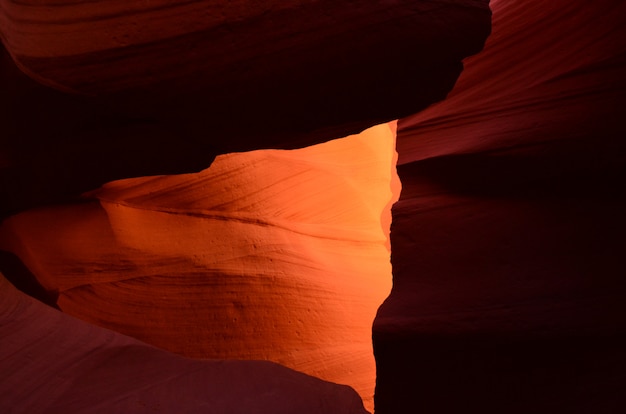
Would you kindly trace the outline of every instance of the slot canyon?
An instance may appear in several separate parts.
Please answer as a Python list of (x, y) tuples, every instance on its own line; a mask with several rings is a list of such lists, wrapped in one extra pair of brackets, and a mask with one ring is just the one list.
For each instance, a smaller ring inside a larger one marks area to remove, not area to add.
[(626, 73), (626, 3), (620, 0), (576, 1), (504, 0), (238, 1), (0, 0), (0, 413), (379, 413), (623, 413), (626, 409)]

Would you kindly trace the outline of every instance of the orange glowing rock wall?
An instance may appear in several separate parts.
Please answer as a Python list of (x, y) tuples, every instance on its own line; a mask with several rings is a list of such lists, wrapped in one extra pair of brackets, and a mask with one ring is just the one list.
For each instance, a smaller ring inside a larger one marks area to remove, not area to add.
[(198, 412), (219, 414), (229, 412), (264, 414), (269, 412), (287, 414), (296, 412), (321, 414), (332, 413), (365, 414), (360, 398), (353, 390), (316, 379), (269, 362), (255, 361), (203, 361), (184, 358), (158, 349), (117, 333), (75, 319), (49, 307), (18, 291), (0, 273), (0, 336), (1, 340), (0, 367), (2, 378), (0, 385), (0, 410), (4, 413), (79, 413)]
[[(0, 34), (7, 51), (0, 56), (0, 187), (3, 248), (17, 254), (66, 312), (174, 351), (193, 356), (268, 358), (357, 388), (370, 409), (374, 370), (366, 338), (375, 307), (389, 288), (385, 232), (390, 216), (380, 216), (393, 198), (388, 183), (370, 184), (374, 167), (388, 181), (393, 151), (365, 147), (362, 157), (346, 142), (288, 153), (268, 151), (220, 156), (209, 170), (185, 176), (131, 178), (205, 170), (216, 155), (267, 148), (299, 148), (349, 134), (399, 117), (397, 147), (402, 196), (393, 209), (392, 244), (393, 290), (379, 310), (373, 328), (377, 413), (623, 413), (626, 364), (625, 195), (626, 159), (626, 4), (621, 0), (576, 1), (492, 0), (493, 32), (483, 52), (463, 62), (466, 69), (445, 101), (461, 70), (461, 59), (479, 51), (490, 29), (488, 0), (372, 1), (224, 2), (203, 13), (205, 2), (77, 2), (0, 0)], [(0, 385), (0, 402), (22, 410), (85, 407), (93, 395), (104, 413), (121, 407), (146, 412), (160, 402), (164, 410), (190, 393), (189, 406), (251, 410), (246, 404), (268, 394), (286, 397), (259, 408), (258, 412), (361, 412), (351, 391), (266, 365), (190, 361), (58, 313), (15, 291), (2, 280), (0, 371), (11, 373)], [(193, 383), (225, 384), (207, 397)], [(118, 385), (128, 386), (143, 405), (132, 405)], [(162, 366), (167, 388), (151, 387), (160, 379), (153, 366)], [(257, 375), (287, 381), (267, 389)], [(111, 347), (124, 354), (107, 372)], [(95, 198), (79, 204), (75, 198), (86, 190)], [(139, 355), (148, 355), (137, 365), (127, 364)], [(256, 342), (262, 332), (271, 346)], [(23, 386), (40, 377), (42, 386)], [(371, 290), (363, 280), (381, 285)], [(130, 375), (147, 370), (144, 379)], [(213, 396), (228, 398), (222, 406)]]
[[(268, 150), (219, 156), (208, 169), (196, 174), (129, 179), (110, 183), (90, 195), (101, 202), (50, 208), (20, 214), (6, 221), (1, 229), (6, 249), (17, 253), (47, 291), (54, 292), (60, 310), (84, 320), (136, 338), (169, 351), (194, 358), (270, 360), (323, 379), (351, 386), (360, 393), (370, 411), (373, 407), (375, 371), (370, 329), (378, 307), (392, 289), (388, 243), (390, 205), (398, 197), (395, 167), (395, 125), (382, 124), (357, 135), (298, 150)], [(396, 194), (392, 193), (391, 181), (396, 182)]]
[[(480, 50), (491, 26), (488, 0), (308, 1), (282, 2), (238, 1), (29, 1), (0, 0), (0, 185), (0, 218), (2, 222), (0, 265), (9, 280), (24, 291), (85, 320), (195, 358), (253, 358), (277, 360), (291, 367), (355, 387), (371, 410), (375, 379), (370, 329), (377, 307), (390, 290), (389, 239), (390, 207), (398, 191), (391, 129), (383, 125), (358, 137), (291, 153), (267, 152), (225, 155), (203, 173), (177, 177), (135, 178), (199, 172), (208, 168), (217, 156), (241, 151), (302, 148), (359, 132), (415, 112), (446, 96), (462, 69), (461, 59)], [(109, 402), (92, 388), (58, 394), (50, 390), (80, 381), (96, 389), (98, 380), (85, 381), (79, 364), (70, 358), (68, 367), (45, 364), (67, 349), (90, 353), (94, 348), (108, 353), (107, 336), (90, 325), (94, 342), (87, 343), (65, 315), (54, 314), (62, 333), (78, 332), (66, 342), (54, 337), (31, 348), (25, 345), (41, 328), (3, 302), (2, 321), (23, 320), (24, 331), (1, 344), (2, 372), (10, 372), (0, 386), (1, 402), (15, 412), (33, 412), (22, 391), (24, 378), (42, 371), (50, 386), (33, 395), (41, 411), (77, 408), (67, 398), (86, 405), (92, 392), (102, 411), (129, 408), (113, 396)], [(327, 386), (290, 377), (311, 392), (304, 394), (279, 386), (256, 390), (227, 381), (208, 397), (189, 400), (189, 407), (248, 412), (360, 412), (353, 395), (345, 386)], [(181, 382), (173, 381), (172, 392), (144, 399), (169, 411), (189, 377), (181, 373)], [(249, 410), (249, 401), (257, 401), (257, 395), (280, 394), (275, 405)], [(223, 362), (225, 376), (254, 375), (254, 363), (243, 370)], [(106, 389), (123, 372), (122, 362), (101, 384)], [(122, 378), (117, 383), (141, 388), (147, 383)], [(14, 368), (34, 355), (35, 362), (22, 372)], [(225, 393), (226, 403), (213, 403), (214, 394)], [(152, 411), (155, 406), (146, 404), (129, 411)], [(87, 364), (85, 375), (101, 375)], [(99, 198), (87, 201), (80, 196), (85, 192)]]

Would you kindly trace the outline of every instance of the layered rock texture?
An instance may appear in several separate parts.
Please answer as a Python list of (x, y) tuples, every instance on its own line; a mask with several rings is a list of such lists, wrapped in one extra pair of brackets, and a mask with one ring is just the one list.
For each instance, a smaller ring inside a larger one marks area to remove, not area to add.
[(383, 124), (354, 136), (299, 150), (268, 150), (219, 156), (208, 170), (195, 174), (129, 179), (113, 182), (91, 194), (100, 201), (28, 211), (6, 220), (0, 230), (0, 244), (18, 255), (63, 312), (191, 358), (270, 360), (322, 379), (352, 386), (372, 409), (375, 380), (375, 365), (370, 330), (377, 310), (392, 288), (388, 241), (391, 203), (396, 200), (390, 183), (397, 179), (394, 166), (394, 125)]
[(621, 390), (626, 382), (626, 265), (624, 261), (626, 221), (626, 141), (625, 112), (626, 82), (626, 3), (618, 1), (582, 2), (492, 1), (493, 31), (482, 53), (470, 59), (453, 92), (446, 100), (400, 122), (397, 147), (399, 155), (398, 171), (403, 185), (401, 200), (394, 206), (392, 232), (393, 292), (381, 308), (373, 331), (378, 368), (377, 413), (419, 412), (594, 413), (619, 413), (626, 407), (626, 397)]
[(155, 348), (117, 333), (82, 322), (49, 307), (18, 291), (0, 273), (0, 331), (2, 342), (0, 365), (3, 376), (0, 385), (0, 409), (5, 413), (79, 413), (191, 412), (214, 413), (263, 413), (273, 412), (287, 414), (296, 412), (317, 413), (365, 413), (360, 398), (353, 390), (298, 373), (273, 363), (261, 361), (204, 361), (187, 359)]
[[(13, 163), (1, 175), (9, 189), (1, 212), (14, 212), (97, 188), (105, 182), (128, 177), (201, 171), (219, 154), (267, 148), (298, 148), (357, 133), (373, 125), (409, 115), (446, 96), (462, 69), (461, 59), (480, 50), (491, 26), (487, 0), (421, 1), (290, 1), (129, 1), (0, 1), (0, 34), (11, 58), (4, 56), (2, 124), (11, 125), (17, 138), (2, 143), (2, 151)], [(41, 88), (12, 67), (13, 61), (33, 79), (53, 88)]]
[(626, 266), (624, 262), (626, 137), (626, 4), (620, 0), (579, 1), (487, 0), (232, 2), (0, 1), (0, 34), (5, 47), (0, 64), (0, 216), (0, 268), (8, 280), (0, 279), (0, 412), (116, 412), (359, 413), (376, 408), (376, 413), (622, 413), (626, 407)]
[[(399, 196), (394, 152), (395, 124), (383, 124), (353, 137), (295, 151), (265, 151), (217, 156), (225, 153), (266, 148), (296, 148), (329, 141), (420, 110), (448, 94), (461, 70), (461, 59), (480, 50), (491, 26), (487, 1), (354, 2), (302, 1), (285, 4), (247, 1), (212, 4), (205, 2), (20, 2), (0, 1), (0, 32), (6, 51), (2, 57), (2, 122), (9, 134), (0, 142), (3, 270), (15, 285), (65, 313), (190, 358), (270, 360), (330, 381), (353, 386), (371, 412), (376, 377), (370, 330), (377, 308), (391, 290), (388, 231), (391, 205)], [(8, 376), (2, 387), (4, 408), (14, 412), (111, 410), (172, 412), (160, 399), (178, 400), (180, 383), (173, 380), (171, 392), (151, 401), (141, 390), (162, 393), (161, 378), (148, 369), (142, 380), (119, 380), (148, 405), (132, 407), (73, 388), (60, 396), (49, 390), (84, 380), (83, 369), (98, 377), (100, 371), (76, 365), (92, 353), (121, 354), (114, 369), (104, 373), (103, 394), (116, 395), (110, 383), (124, 372), (123, 360), (151, 348), (126, 339), (110, 344), (110, 334), (92, 327), (88, 340), (79, 330), (65, 342), (41, 341), (33, 352), (27, 332), (9, 336), (3, 361)], [(213, 404), (213, 395), (188, 402), (189, 411), (246, 412), (259, 398), (277, 395), (276, 404), (254, 409), (260, 412), (360, 412), (353, 393), (266, 363), (230, 364), (191, 364), (210, 376), (214, 366), (224, 367), (234, 376), (250, 376), (251, 384), (238, 387), (227, 380), (211, 392), (224, 394), (225, 402)], [(282, 375), (308, 391), (302, 395), (280, 383), (257, 388), (257, 377)], [(51, 385), (28, 401), (22, 380), (35, 375)], [(131, 361), (128, 370), (143, 370), (144, 365), (181, 359), (168, 354)], [(9, 325), (27, 311), (6, 306), (2, 315)], [(54, 359), (71, 346), (68, 363), (45, 367), (42, 361)], [(182, 364), (171, 372), (185, 384), (190, 381)], [(40, 358), (18, 370), (19, 362), (36, 354)], [(47, 311), (58, 325), (71, 318)], [(24, 332), (42, 329), (34, 324)]]

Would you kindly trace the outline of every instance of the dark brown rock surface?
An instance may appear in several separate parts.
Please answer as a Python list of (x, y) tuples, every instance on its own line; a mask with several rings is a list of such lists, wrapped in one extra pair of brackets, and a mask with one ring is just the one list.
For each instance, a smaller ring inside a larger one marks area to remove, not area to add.
[(264, 148), (296, 148), (355, 133), (375, 124), (407, 116), (446, 96), (462, 69), (461, 59), (480, 50), (489, 31), (490, 13), (486, 0), (428, 1), (300, 1), (291, 3), (244, 1), (211, 4), (201, 1), (120, 2), (111, 0), (90, 2), (17, 2), (2, 0), (0, 32), (7, 50), (23, 71), (50, 88), (40, 87), (16, 71), (7, 55), (2, 56), (3, 109), (0, 121), (9, 132), (1, 140), (3, 210), (8, 213), (77, 194), (118, 178), (198, 171), (208, 166), (216, 154)]
[[(619, 0), (580, 1), (494, 0), (494, 31), (482, 53), (465, 61), (466, 68), (446, 101), (427, 107), (447, 95), (459, 75), (463, 58), (480, 50), (490, 28), (487, 1), (368, 1), (226, 2), (210, 5), (200, 1), (0, 1), (0, 32), (5, 48), (0, 66), (0, 216), (24, 213), (4, 221), (3, 246), (18, 256), (2, 256), (3, 267), (23, 289), (88, 319), (124, 324), (129, 333), (144, 339), (161, 337), (194, 352), (193, 341), (145, 326), (176, 325), (175, 317), (148, 318), (158, 311), (141, 282), (168, 279), (153, 287), (165, 304), (191, 316), (197, 309), (162, 287), (170, 284), (191, 297), (201, 289), (177, 281), (184, 268), (192, 273), (202, 261), (251, 275), (299, 268), (287, 276), (315, 276), (306, 293), (320, 298), (321, 272), (345, 294), (360, 284), (354, 268), (365, 267), (375, 274), (361, 242), (367, 238), (380, 254), (384, 241), (377, 222), (380, 206), (370, 209), (357, 199), (377, 186), (351, 186), (349, 177), (369, 177), (364, 158), (354, 149), (324, 153), (330, 161), (350, 157), (349, 168), (334, 166), (348, 187), (320, 185), (295, 201), (294, 188), (286, 178), (267, 180), (280, 173), (308, 188), (320, 177), (308, 158), (295, 156), (264, 174), (265, 160), (247, 164), (250, 170), (225, 169), (246, 188), (263, 188), (231, 203), (220, 203), (221, 194), (240, 194), (217, 179), (198, 179), (203, 174), (112, 182), (97, 193), (103, 198), (84, 205), (78, 195), (115, 179), (201, 171), (219, 154), (265, 148), (296, 148), (357, 132), (379, 122), (400, 118), (397, 150), (403, 193), (393, 212), (392, 243), (393, 291), (378, 312), (373, 334), (377, 365), (376, 413), (621, 413), (625, 411), (626, 334), (625, 193), (626, 4)], [(352, 408), (354, 393), (265, 365), (229, 363), (215, 376), (211, 363), (184, 360), (113, 333), (77, 322), (16, 292), (1, 279), (1, 363), (10, 380), (1, 383), (0, 408), (28, 413), (57, 408), (73, 411), (133, 409), (138, 401), (150, 409), (169, 410), (185, 394), (189, 410), (205, 406), (204, 390), (183, 385), (245, 377), (238, 396), (278, 395), (289, 413), (302, 400), (313, 411), (317, 402), (337, 401), (339, 413)], [(332, 316), (316, 317), (312, 336), (326, 328), (343, 336), (342, 298), (332, 297)], [(271, 222), (272, 238), (255, 231), (212, 231), (219, 226), (240, 226)], [(224, 242), (213, 258), (201, 251), (215, 233), (214, 240), (243, 241), (233, 250)], [(368, 237), (344, 250), (340, 234), (337, 226)], [(296, 389), (259, 382), (256, 374), (279, 379), (285, 373)], [(324, 236), (324, 243), (295, 243), (295, 231)], [(123, 281), (125, 274), (145, 272), (153, 279)], [(154, 366), (173, 376), (158, 387)], [(124, 320), (124, 313), (142, 303), (149, 309)], [(168, 254), (166, 276), (152, 265)], [(330, 358), (324, 363), (304, 361), (320, 371), (337, 362)], [(325, 223), (312, 223), (304, 199)], [(284, 172), (289, 162), (298, 162), (297, 177)], [(287, 261), (271, 265), (259, 260), (282, 258), (292, 250)], [(244, 303), (222, 284), (231, 303)], [(79, 289), (58, 288), (73, 277)], [(247, 412), (247, 400), (237, 399), (231, 403)], [(292, 340), (290, 329), (270, 337)], [(337, 283), (344, 276), (356, 283), (348, 288)], [(322, 334), (308, 345), (336, 337)], [(62, 206), (24, 211), (56, 202)], [(111, 280), (91, 288), (104, 275)], [(125, 383), (126, 369), (137, 368)], [(310, 383), (312, 394), (298, 388)], [(127, 394), (119, 388), (139, 386)]]
[(626, 398), (620, 390), (626, 382), (626, 271), (624, 234), (626, 230), (626, 136), (624, 100), (626, 96), (626, 5), (619, 1), (580, 2), (492, 1), (493, 32), (481, 54), (466, 60), (466, 68), (448, 99), (399, 122), (398, 147), (402, 195), (393, 209), (392, 242), (393, 292), (379, 311), (373, 334), (378, 367), (377, 413), (419, 412), (438, 413), (464, 412), (499, 413), (619, 413), (626, 407)]
[[(462, 69), (461, 59), (480, 50), (491, 26), (487, 1), (356, 1), (238, 2), (170, 1), (132, 2), (110, 0), (89, 2), (1, 0), (0, 31), (3, 43), (0, 123), (6, 132), (0, 142), (0, 215), (6, 219), (2, 228), (3, 268), (20, 287), (71, 314), (175, 352), (198, 358), (248, 358), (273, 360), (325, 379), (355, 387), (371, 410), (374, 376), (370, 327), (377, 307), (389, 291), (388, 229), (394, 154), (387, 126), (380, 149), (371, 137), (355, 146), (338, 144), (291, 153), (231, 154), (215, 176), (199, 174), (110, 182), (117, 179), (202, 171), (220, 154), (266, 148), (294, 148), (325, 142), (417, 111), (446, 96)], [(150, 384), (161, 379), (143, 366), (179, 360), (166, 353), (153, 360), (141, 345), (139, 362), (123, 365), (135, 356), (122, 346), (119, 358), (102, 357), (112, 371), (91, 369), (88, 359), (78, 374), (72, 369), (80, 363), (57, 358), (64, 348), (80, 353), (109, 348), (98, 333), (85, 340), (80, 328), (63, 325), (68, 319), (55, 312), (65, 344), (56, 336), (27, 348), (22, 345), (43, 329), (28, 318), (4, 346), (8, 376), (2, 387), (2, 401), (11, 411), (134, 411), (132, 398), (138, 397), (148, 408), (172, 413), (174, 401), (198, 390), (193, 386), (181, 392), (178, 380), (211, 385), (227, 402), (190, 398), (179, 410), (209, 408), (218, 411), (250, 412), (250, 403), (260, 412), (299, 412), (362, 409), (345, 386), (327, 387), (332, 396), (294, 375), (294, 389), (255, 382), (263, 376), (281, 379), (280, 373), (256, 364), (221, 363), (229, 373), (212, 376), (211, 364), (198, 364), (199, 379), (183, 372), (161, 389)], [(50, 385), (28, 400), (21, 382), (38, 368)], [(103, 200), (86, 202), (80, 194), (109, 182), (97, 195)], [(121, 403), (110, 383), (131, 387)], [(231, 375), (251, 376), (239, 387), (228, 381)], [(23, 372), (15, 369), (18, 362), (36, 356)], [(127, 382), (123, 375), (126, 368), (139, 372)], [(22, 319), (16, 313), (6, 313), (8, 324)], [(257, 392), (273, 401), (265, 407)], [(300, 395), (299, 388), (309, 386), (311, 393)], [(59, 395), (51, 388), (69, 388)], [(53, 357), (59, 364), (44, 366)]]

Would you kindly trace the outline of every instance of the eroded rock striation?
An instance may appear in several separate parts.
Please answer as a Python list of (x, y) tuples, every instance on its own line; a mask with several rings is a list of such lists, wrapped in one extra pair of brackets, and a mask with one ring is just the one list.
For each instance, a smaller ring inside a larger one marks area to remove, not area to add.
[[(387, 144), (372, 147), (376, 133), (287, 154), (281, 151), (222, 156), (207, 170), (217, 155), (266, 148), (299, 148), (347, 135), (422, 109), (447, 95), (461, 71), (461, 59), (480, 50), (490, 28), (488, 1), (376, 1), (220, 2), (77, 2), (0, 0), (0, 35), (2, 39), (0, 122), (5, 133), (0, 144), (0, 215), (2, 219), (3, 269), (23, 289), (70, 314), (190, 357), (271, 359), (318, 376), (356, 387), (370, 410), (375, 376), (370, 330), (375, 311), (390, 289), (387, 229), (390, 222), (389, 207), (397, 194), (392, 143), (393, 131), (382, 125)], [(70, 392), (40, 405), (40, 410), (63, 408), (66, 399), (83, 398)], [(21, 374), (13, 369), (2, 392), (20, 389)], [(248, 389), (232, 387), (232, 396), (242, 396), (241, 406), (231, 407), (246, 413)], [(8, 400), (13, 411), (30, 411), (30, 404), (19, 397)], [(345, 410), (343, 387), (337, 387), (335, 411)], [(295, 391), (269, 390), (283, 394), (277, 401), (301, 398)], [(117, 410), (118, 402), (101, 400), (98, 410)], [(21, 351), (4, 361), (11, 366), (26, 355)], [(108, 183), (88, 199), (79, 195)], [(13, 336), (11, 346), (20, 349), (20, 336)], [(198, 173), (166, 178), (161, 174)]]
[(589, 3), (558, 1), (493, 1), (493, 31), (482, 53), (466, 61), (466, 68), (448, 99), (398, 123), (399, 174), (403, 185), (400, 201), (394, 206), (392, 232), (393, 292), (380, 309), (373, 332), (378, 368), (377, 413), (399, 413), (412, 406), (415, 412), (443, 413), (456, 412), (591, 412), (614, 413), (625, 409), (626, 400), (619, 390), (626, 381), (626, 293), (624, 253), (626, 152), (625, 101), (626, 93), (626, 5), (618, 0)]
[(84, 324), (26, 297), (0, 280), (0, 369), (11, 374), (0, 384), (0, 403), (14, 411), (134, 411), (203, 409), (282, 412), (362, 412), (356, 393), (265, 362), (191, 361), (144, 343), (192, 357), (270, 359), (321, 378), (354, 386), (370, 410), (374, 374), (369, 329), (375, 308), (390, 289), (385, 210), (393, 200), (392, 146), (368, 147), (372, 137), (295, 151), (231, 152), (273, 148), (299, 148), (363, 130), (371, 125), (400, 117), (397, 150), (403, 193), (393, 210), (392, 244), (393, 290), (378, 312), (373, 332), (376, 361), (376, 412), (621, 413), (626, 405), (622, 391), (626, 369), (626, 293), (624, 256), (626, 151), (623, 102), (626, 95), (626, 4), (617, 0), (581, 1), (493, 0), (493, 33), (482, 53), (465, 61), (466, 68), (447, 100), (428, 107), (448, 94), (461, 71), (461, 59), (480, 50), (491, 26), (487, 0), (234, 2), (15, 1), (0, 0), (0, 35), (5, 46), (0, 67), (0, 187), (2, 227), (3, 271), (28, 292), (92, 324)]
[[(0, 1), (0, 33), (9, 55), (3, 57), (4, 106), (2, 124), (9, 124), (16, 132), (0, 149), (10, 162), (1, 175), (11, 191), (6, 192), (5, 214), (96, 188), (106, 182), (126, 177), (193, 172), (206, 168), (217, 154), (266, 148), (298, 148), (359, 132), (371, 126), (409, 115), (446, 96), (462, 69), (461, 59), (480, 50), (491, 26), (488, 0), (422, 1), (317, 1), (273, 2), (251, 1), (223, 2), (158, 0), (149, 2), (102, 0), (90, 2), (22, 1)], [(32, 78), (52, 88), (37, 87), (12, 66), (13, 61)]]
[(192, 358), (270, 360), (332, 382), (350, 385), (360, 393), (368, 409), (373, 409), (375, 369), (370, 331), (377, 309), (391, 290), (391, 268), (387, 241), (390, 219), (382, 220), (399, 194), (389, 184), (397, 179), (394, 166), (395, 125), (382, 124), (354, 136), (298, 150), (265, 150), (219, 156), (207, 170), (194, 174), (137, 178), (112, 182), (89, 195), (99, 201), (45, 208), (22, 213), (6, 220), (0, 229), (0, 246), (16, 254), (35, 275), (44, 289), (54, 295), (56, 305), (65, 313), (136, 338), (169, 351)]
[(358, 395), (348, 387), (331, 384), (266, 361), (241, 361), (193, 360), (174, 355), (128, 337), (78, 320), (51, 308), (18, 291), (0, 273), (0, 332), (1, 338), (0, 369), (4, 375), (0, 387), (0, 409), (6, 413), (88, 412), (92, 413), (129, 412), (148, 412), (261, 413), (273, 412), (287, 414), (296, 412), (311, 413), (366, 413)]

